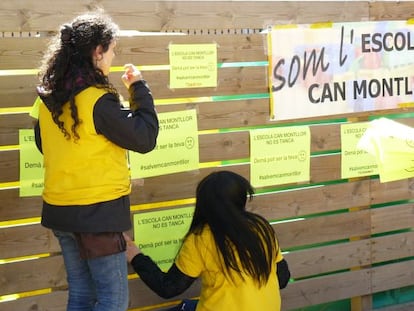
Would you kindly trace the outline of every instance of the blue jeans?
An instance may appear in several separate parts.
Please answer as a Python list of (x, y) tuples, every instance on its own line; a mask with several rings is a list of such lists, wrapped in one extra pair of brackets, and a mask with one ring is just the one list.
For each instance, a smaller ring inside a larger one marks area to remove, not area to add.
[(127, 262), (125, 252), (123, 252), (112, 255), (86, 260), (80, 258), (76, 239), (73, 233), (58, 231), (53, 231), (60, 244), (67, 274), (67, 279), (69, 287), (69, 297), (67, 307), (67, 311), (123, 311), (127, 310), (129, 297), (128, 290), (128, 279)]

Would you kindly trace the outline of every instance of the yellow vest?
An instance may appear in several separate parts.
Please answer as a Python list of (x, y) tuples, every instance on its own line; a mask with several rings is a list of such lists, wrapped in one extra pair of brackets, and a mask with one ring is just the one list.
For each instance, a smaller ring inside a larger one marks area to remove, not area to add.
[[(126, 150), (116, 145), (95, 131), (93, 116), (93, 110), (97, 100), (107, 91), (93, 87), (89, 87), (76, 96), (75, 100), (78, 110), (78, 115), (81, 122), (77, 129), (80, 138), (75, 141), (73, 137), (67, 140), (53, 120), (50, 112), (43, 102), (39, 108), (39, 121), (41, 133), (45, 172), (43, 198), (48, 203), (54, 205), (86, 205), (116, 199), (131, 192), (130, 179)], [(73, 122), (70, 113), (70, 106), (67, 102), (63, 107), (63, 113), (60, 117), (67, 131), (72, 135), (71, 126)]]

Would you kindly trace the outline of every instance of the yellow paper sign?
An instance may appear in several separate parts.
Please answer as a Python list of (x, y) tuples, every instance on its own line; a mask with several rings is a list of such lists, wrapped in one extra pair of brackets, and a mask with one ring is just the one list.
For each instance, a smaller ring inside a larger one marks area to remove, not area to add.
[(366, 151), (357, 147), (359, 141), (369, 126), (369, 122), (363, 122), (359, 123), (341, 124), (341, 178), (353, 178), (374, 175), (378, 174), (378, 166), (374, 156)]
[(179, 172), (194, 170), (199, 168), (199, 156), (198, 133), (196, 110), (190, 110), (163, 113), (159, 113), (160, 132), (157, 141), (157, 145), (155, 149), (149, 153), (145, 154), (141, 154), (134, 152), (129, 152), (131, 172), (132, 178), (141, 178), (169, 174)]
[(251, 157), (250, 163), (251, 173), (251, 181), (253, 186), (258, 187), (299, 182), (310, 180), (310, 131), (308, 126), (294, 126), (292, 127), (286, 127), (254, 130), (250, 131)]
[(214, 87), (217, 86), (217, 44), (171, 44), (169, 47), (170, 75), (170, 87), (174, 88)]
[(171, 266), (182, 243), (182, 241), (190, 226), (194, 211), (194, 207), (186, 207), (167, 210), (134, 214), (134, 240), (137, 246), (142, 250), (144, 254), (149, 256), (157, 263), (160, 268), (165, 271)]
[(33, 196), (38, 196), (42, 194), (44, 185), (44, 177), (43, 156), (36, 147), (34, 133), (33, 129), (20, 129), (19, 132), (20, 156), (20, 191), (19, 195), (22, 197)]
[(358, 143), (358, 147), (367, 151), (375, 156), (378, 166), (380, 178), (380, 182), (386, 182), (410, 178), (414, 177), (414, 129), (398, 122), (385, 118), (381, 118), (370, 122), (370, 125)]

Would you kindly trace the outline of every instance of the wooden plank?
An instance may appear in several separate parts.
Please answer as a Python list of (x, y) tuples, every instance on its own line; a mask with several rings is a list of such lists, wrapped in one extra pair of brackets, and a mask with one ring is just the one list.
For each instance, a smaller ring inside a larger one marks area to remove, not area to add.
[[(340, 156), (336, 154), (327, 156), (311, 158), (311, 178), (310, 183), (316, 183), (334, 180), (340, 180)], [(19, 163), (17, 159), (18, 151), (13, 150), (11, 151), (3, 151), (0, 161), (0, 168), (2, 169), (2, 173), (0, 176), (0, 182), (14, 182), (19, 180)], [(149, 184), (154, 186), (153, 181), (167, 184), (172, 186), (173, 180), (179, 181), (183, 181), (185, 185), (192, 182), (195, 184), (200, 180), (192, 178), (187, 182), (181, 178), (184, 176), (198, 176), (200, 171), (204, 171), (204, 169), (162, 176), (150, 177), (146, 178), (144, 188)], [(168, 198), (164, 196), (158, 198), (162, 200), (167, 199), (173, 199), (182, 198), (183, 191), (188, 194), (188, 189), (191, 189), (190, 193), (193, 193), (193, 187), (189, 188), (185, 187), (182, 190), (172, 194), (172, 197)], [(246, 178), (250, 178), (244, 164), (232, 166), (236, 171), (240, 170)], [(132, 180), (133, 185), (138, 186), (142, 185), (142, 180)], [(155, 187), (154, 191), (170, 192), (171, 189), (158, 189)]]
[(19, 197), (19, 189), (8, 189), (6, 190), (0, 190), (0, 202), (2, 202), (2, 207), (4, 207), (0, 209), (0, 221), (12, 220), (28, 218), (39, 217), (41, 213), (42, 199), (40, 196), (32, 197)]
[(411, 1), (401, 1), (395, 2), (381, 1), (377, 1), (374, 3), (370, 3), (369, 10), (369, 15), (371, 20), (406, 20), (412, 18), (412, 14), (413, 2)]
[(15, 311), (17, 310), (22, 311), (34, 311), (32, 310), (41, 311), (66, 311), (67, 294), (67, 290), (58, 290), (50, 293), (38, 295), (31, 296), (10, 301), (6, 301), (1, 303), (1, 311)]
[(188, 289), (183, 293), (177, 296), (170, 299), (163, 299), (158, 296), (153, 292), (139, 279), (134, 279), (129, 282), (130, 298), (130, 308), (136, 308), (149, 306), (153, 305), (155, 310), (159, 310), (161, 306), (165, 306), (168, 302), (172, 305), (177, 304), (179, 300), (186, 298), (198, 297), (200, 292), (201, 282), (200, 280), (196, 280), (189, 289)]
[(334, 275), (323, 276), (294, 282), (289, 284), (286, 288), (281, 291), (282, 301), (282, 310), (290, 310), (340, 300), (362, 295), (368, 294), (371, 292), (370, 269), (364, 269), (362, 270), (358, 270), (334, 274)]
[[(33, 104), (37, 96), (36, 91), (36, 86), (38, 82), (35, 76), (27, 75), (29, 76), (0, 76), (0, 82), (3, 84), (0, 88), (0, 93), (1, 97), (0, 102), (0, 108), (23, 107), (31, 107)], [(6, 89), (8, 85), (9, 89)]]
[[(240, 131), (236, 132), (209, 134), (199, 135), (200, 162), (204, 162), (234, 159), (248, 158), (250, 153), (249, 136), (249, 127), (244, 132), (241, 128), (246, 127), (257, 126), (276, 123), (269, 121), (269, 107), (268, 100), (260, 99), (258, 100), (244, 100), (229, 102), (204, 103), (185, 105), (157, 106), (158, 113), (191, 109), (197, 110), (197, 122), (199, 130), (235, 128), (240, 128)], [(340, 123), (335, 124), (319, 124), (309, 125), (311, 133), (311, 152), (322, 152), (339, 150), (341, 148), (340, 143)], [(0, 145), (18, 145), (18, 133), (20, 129), (31, 129), (35, 120), (27, 114), (20, 114), (0, 115)], [(376, 183), (374, 188), (375, 194), (384, 195), (383, 187), (389, 187), (393, 185), (389, 183), (380, 184)], [(409, 119), (398, 119), (400, 123), (410, 124)], [(402, 181), (397, 181), (395, 185), (397, 185)], [(378, 190), (375, 188), (382, 187)]]
[(372, 245), (372, 262), (377, 263), (406, 258), (414, 256), (414, 230), (409, 232), (400, 233), (389, 235), (383, 236), (371, 239)]
[(337, 241), (350, 238), (354, 236), (360, 236), (370, 234), (370, 213), (366, 210), (361, 211), (311, 218), (299, 219), (296, 221), (273, 224), (273, 227), (279, 240), (282, 250), (288, 250), (295, 247), (311, 246), (315, 244)]
[[(206, 162), (224, 160), (250, 158), (250, 145), (249, 130), (241, 132), (222, 133), (205, 135), (200, 135), (199, 138), (200, 162)], [(311, 138), (311, 152), (317, 152), (335, 150), (340, 148), (339, 144), (340, 140), (338, 139), (340, 130), (338, 125), (331, 125), (310, 126)], [(224, 119), (226, 115), (222, 115), (215, 119)], [(228, 119), (236, 119), (230, 117)], [(201, 128), (204, 125), (200, 124)]]
[[(268, 85), (266, 81), (266, 67), (249, 67), (239, 68), (223, 68), (218, 71), (217, 87), (201, 88), (171, 89), (169, 86), (169, 71), (154, 71), (142, 72), (145, 78), (149, 84), (155, 99), (200, 97), (221, 96), (239, 94), (263, 94), (268, 92)], [(36, 79), (32, 76), (13, 77), (12, 79), (8, 76), (0, 76), (0, 93), (2, 96), (0, 106), (5, 108), (23, 106), (31, 106), (36, 98), (36, 87), (37, 83)], [(109, 78), (124, 98), (128, 98), (127, 91), (120, 78), (122, 73), (118, 72), (109, 74)]]
[(281, 310), (287, 310), (329, 302), (383, 291), (396, 288), (413, 285), (414, 260), (403, 262), (390, 264), (373, 268), (357, 270), (298, 281), (289, 284), (287, 288), (281, 291), (283, 305)]
[(3, 275), (0, 279), (0, 296), (5, 295), (48, 288), (64, 286), (66, 283), (66, 273), (63, 264), (62, 256), (54, 256), (33, 260), (29, 260), (5, 264), (0, 265), (0, 275)]
[[(267, 99), (259, 99), (255, 100), (241, 100), (225, 102), (216, 102), (182, 105), (156, 106), (159, 113), (174, 111), (181, 111), (194, 108), (197, 112), (197, 122), (199, 131), (215, 129), (237, 128), (260, 126), (267, 124), (276, 124), (269, 120), (269, 104)], [(244, 158), (249, 156), (250, 151), (249, 142), (249, 128), (244, 131), (228, 133), (222, 133), (203, 135), (199, 135), (200, 161), (205, 162), (221, 160)], [(0, 115), (0, 145), (18, 145), (18, 134), (20, 129), (29, 129), (33, 128), (34, 119), (26, 113), (22, 114), (10, 114)], [(320, 125), (311, 125), (311, 152), (320, 152), (340, 149), (340, 129), (339, 124), (324, 124)]]
[[(373, 278), (375, 281), (373, 285), (374, 292), (382, 291), (395, 285), (392, 281), (404, 279), (405, 284), (412, 284), (413, 277), (412, 272), (413, 262), (404, 262), (375, 268), (341, 273), (298, 281), (289, 284), (287, 288), (281, 291), (283, 304), (283, 310), (287, 310), (324, 303), (356, 296), (369, 294), (371, 292), (370, 281), (371, 269), (373, 272)], [(3, 311), (25, 310), (30, 311), (35, 306), (37, 310), (64, 310), (64, 304), (66, 300), (66, 291), (58, 291), (50, 294), (35, 296), (21, 299), (14, 301), (2, 303), (1, 306)], [(131, 306), (136, 307), (151, 304), (164, 303), (165, 301), (158, 298), (143, 285), (142, 283), (135, 279), (130, 281), (131, 301)], [(197, 288), (193, 291), (187, 292), (184, 297), (192, 296), (197, 294)], [(381, 288), (377, 287), (377, 283), (381, 284)], [(386, 272), (391, 269), (390, 273)]]
[[(365, 204), (369, 199), (369, 190), (368, 192), (369, 181), (363, 181), (349, 183), (328, 185), (321, 187), (314, 187), (289, 191), (274, 192), (264, 195), (255, 196), (253, 200), (248, 203), (248, 209), (259, 213), (268, 219), (280, 219), (304, 216), (319, 213), (345, 209), (351, 206), (360, 206)], [(19, 189), (0, 190), (0, 200), (4, 206), (13, 206), (13, 208), (5, 208), (0, 210), (0, 221), (37, 217), (40, 217), (42, 202), (41, 197), (19, 197)], [(148, 203), (141, 188), (144, 185), (137, 185), (133, 187), (134, 199), (131, 204), (143, 204)], [(194, 196), (195, 186), (194, 184), (179, 198), (188, 198)], [(200, 179), (191, 180), (195, 183)], [(158, 186), (163, 185), (160, 180)], [(158, 201), (154, 198), (154, 203)], [(158, 202), (162, 202), (160, 197)]]
[(409, 203), (411, 204), (406, 204), (390, 206), (381, 208), (371, 209), (372, 219), (372, 230), (373, 234), (397, 230), (406, 229), (410, 229), (413, 227), (414, 219), (414, 203)]
[(414, 285), (414, 260), (408, 260), (376, 267), (372, 269), (372, 289), (374, 293), (378, 292), (382, 292), (391, 289), (401, 288)]
[[(131, 202), (138, 203), (138, 202), (147, 203), (180, 199), (184, 198), (193, 197), (195, 192), (195, 187), (200, 180), (208, 174), (221, 168), (208, 168), (194, 171), (186, 172), (154, 177), (149, 177), (144, 180), (132, 180), (133, 186), (139, 188), (131, 194)], [(310, 183), (316, 183), (320, 182), (340, 179), (340, 155), (333, 155), (329, 156), (311, 158), (311, 179)], [(238, 173), (248, 179), (250, 178), (250, 166), (241, 164), (243, 165), (233, 165), (227, 169)], [(168, 185), (161, 188), (160, 185)]]
[(371, 255), (370, 248), (371, 244), (369, 239), (350, 242), (338, 243), (334, 245), (330, 245), (289, 252), (284, 256), (289, 265), (293, 279), (296, 279), (323, 274), (369, 264), (371, 261)]
[[(330, 216), (310, 218), (286, 223), (280, 223), (273, 225), (277, 234), (282, 249), (346, 239), (356, 235), (361, 235), (369, 233), (369, 213), (365, 211), (351, 213), (335, 214)], [(30, 255), (42, 254), (52, 252), (59, 252), (59, 247), (55, 238), (51, 232), (39, 224), (20, 226), (21, 227), (4, 228), (0, 230), (0, 235), (2, 239), (0, 243), (0, 249), (3, 258), (11, 258)]]
[(17, 156), (18, 156), (18, 152), (15, 150), (11, 150), (13, 151), (0, 151), (1, 156), (0, 161), (0, 169), (1, 173), (0, 178), (0, 182), (4, 182), (17, 181), (19, 180), (19, 164)]
[[(165, 112), (186, 110), (187, 109), (196, 109), (198, 118), (198, 129), (201, 130), (225, 128), (234, 128), (250, 126), (256, 126), (275, 123), (269, 121), (269, 104), (268, 99), (254, 99), (250, 100), (239, 100), (227, 102), (205, 102), (197, 104), (192, 103), (180, 105), (156, 106), (159, 113)], [(11, 145), (18, 144), (18, 130), (25, 128), (33, 128), (33, 120), (27, 113), (22, 114), (10, 114), (0, 115), (0, 145)], [(320, 138), (325, 138), (329, 142), (334, 143), (333, 137), (331, 138), (326, 136)], [(321, 135), (318, 130), (316, 135)], [(333, 128), (333, 135), (336, 131)], [(316, 142), (319, 146), (321, 142)], [(29, 107), (34, 103), (32, 102)], [(330, 146), (328, 143), (326, 146)]]
[[(157, 111), (160, 113), (165, 112), (186, 110), (187, 109), (197, 109), (198, 127), (200, 131), (209, 129), (230, 128), (234, 128), (250, 126), (256, 126), (266, 124), (272, 124), (269, 120), (269, 106), (268, 99), (259, 99), (257, 100), (244, 100), (228, 102), (215, 102), (183, 105), (157, 106)], [(33, 120), (27, 113), (21, 114), (0, 115), (0, 145), (11, 145), (18, 144), (18, 129), (33, 128)], [(325, 137), (329, 141), (333, 141), (331, 138)]]
[(48, 229), (39, 225), (28, 225), (26, 226), (22, 226), (6, 228), (2, 228), (0, 231), (0, 252), (2, 259), (20, 257), (30, 255), (42, 254), (47, 253), (60, 252), (60, 248), (58, 243), (51, 230)]
[(10, 114), (0, 115), (0, 146), (15, 145), (19, 145), (19, 129), (33, 129), (34, 125), (34, 119), (29, 116), (30, 115), (26, 114)]
[[(289, 192), (272, 193), (267, 195), (256, 196), (248, 205), (248, 209), (258, 213), (269, 219), (279, 219), (304, 216), (312, 214), (344, 209), (349, 207), (350, 202), (355, 205), (363, 205), (367, 199), (367, 182), (356, 182), (354, 183), (333, 185), (302, 190), (298, 190), (296, 196), (295, 191)], [(9, 190), (7, 191), (0, 191), (0, 195), (6, 194), (0, 197), (2, 202), (7, 206), (14, 204), (15, 208), (11, 209), (2, 209), (0, 212), (0, 220), (36, 217), (40, 216), (41, 206), (41, 198), (18, 198), (18, 190)], [(31, 254), (26, 252), (34, 248), (30, 239), (25, 244), (21, 239), (18, 244), (18, 248), (10, 248), (5, 244), (2, 253), (6, 258), (26, 255)], [(19, 227), (11, 229), (3, 229), (3, 242), (7, 243), (8, 239), (5, 236), (13, 236), (15, 231), (23, 230), (28, 232), (32, 231), (34, 232), (38, 231), (39, 235), (43, 234), (43, 229), (33, 226), (29, 226), (30, 230), (23, 227)], [(46, 247), (38, 249), (33, 253), (43, 253), (53, 251), (50, 247), (51, 241), (45, 242)], [(349, 192), (354, 193), (354, 198), (349, 202)], [(142, 197), (144, 192), (138, 190), (137, 196)], [(195, 182), (191, 185), (194, 189)], [(158, 188), (161, 183), (157, 183)], [(36, 242), (43, 243), (41, 240)]]
[(330, 212), (338, 210), (348, 209), (352, 207), (366, 205), (369, 201), (369, 181), (356, 181), (345, 183), (328, 185), (324, 186), (285, 191), (255, 196), (253, 200), (247, 204), (249, 209), (262, 215), (267, 219), (272, 220), (277, 220), (289, 218), (308, 216), (314, 214)]
[[(138, 10), (130, 10), (138, 5), (134, 0), (125, 0), (120, 3), (108, 0), (100, 1), (98, 5), (106, 10), (120, 26), (123, 29), (138, 29), (142, 31), (161, 31), (185, 29), (217, 29), (260, 28), (279, 23), (311, 23), (325, 21), (354, 21), (366, 19), (369, 15), (367, 1), (340, 2), (336, 1), (299, 1), (295, 2), (267, 1), (248, 1), (241, 4), (235, 1), (140, 1)], [(61, 23), (69, 21), (80, 12), (92, 9), (97, 5), (78, 2), (74, 3), (59, 3), (59, 13), (57, 14), (54, 1), (49, 0), (38, 3), (28, 0), (17, 3), (10, 0), (2, 1), (2, 7), (0, 17), (0, 30), (9, 31), (56, 30)]]
[[(200, 282), (196, 281), (193, 285), (182, 294), (170, 299), (162, 299), (149, 289), (140, 279), (135, 278), (129, 281), (130, 300), (129, 305), (129, 309), (134, 308), (154, 306), (154, 310), (156, 310), (157, 306), (169, 305), (167, 304), (173, 305), (177, 303), (180, 299), (198, 296), (200, 289)], [(53, 291), (49, 293), (31, 296), (11, 301), (1, 303), (1, 311), (24, 311), (39, 310), (62, 311), (66, 310), (67, 294), (66, 290), (53, 289)]]
[(7, 69), (27, 69), (38, 68), (40, 65), (40, 61), (43, 56), (44, 51), (50, 38), (23, 37), (15, 38), (0, 38), (0, 50), (2, 56), (0, 60), (0, 70)]
[[(186, 36), (174, 36), (168, 35), (129, 37), (120, 37), (117, 42), (116, 55), (113, 61), (113, 66), (121, 66), (126, 63), (133, 63), (140, 66), (159, 65), (165, 65), (169, 64), (169, 56), (168, 49), (170, 44), (188, 44), (217, 43), (217, 63), (268, 61), (265, 52), (265, 35), (256, 33), (247, 35), (221, 34), (209, 34)], [(46, 37), (32, 38), (0, 38), (0, 50), (3, 56), (0, 60), (0, 69), (37, 69), (40, 65), (44, 53), (50, 38)]]
[(387, 202), (408, 200), (414, 198), (414, 179), (412, 178), (410, 179), (405, 179), (386, 183), (382, 183), (377, 179), (371, 181), (370, 192), (371, 192), (372, 200), (371, 204), (379, 204)]
[[(224, 160), (248, 158), (250, 154), (249, 129), (243, 131), (212, 134), (205, 134), (199, 135), (200, 162), (206, 162)], [(202, 104), (196, 105), (192, 108), (197, 110), (198, 118), (197, 122), (199, 130), (208, 129), (240, 127), (248, 125), (254, 126), (253, 122), (257, 122), (257, 125), (263, 124), (264, 118), (257, 120), (250, 111), (254, 111), (255, 115), (260, 113), (252, 108), (260, 108), (256, 105), (253, 107), (246, 107), (243, 103), (249, 106), (249, 102), (241, 101), (233, 104), (229, 103), (221, 103), (222, 106), (227, 105), (227, 109), (223, 109), (223, 114), (216, 118), (218, 112), (208, 111), (204, 111), (208, 104)], [(27, 114), (13, 114), (11, 115), (0, 115), (0, 145), (19, 145), (19, 129), (32, 129), (35, 120)], [(320, 152), (340, 149), (340, 138), (339, 140), (340, 131), (339, 124), (327, 124), (310, 126), (311, 136), (311, 152)], [(159, 113), (165, 112), (161, 109), (157, 108)], [(246, 109), (244, 113), (237, 109)], [(266, 105), (264, 109), (268, 109), (267, 103)], [(260, 104), (257, 100), (256, 104)], [(229, 124), (230, 120), (233, 124)]]

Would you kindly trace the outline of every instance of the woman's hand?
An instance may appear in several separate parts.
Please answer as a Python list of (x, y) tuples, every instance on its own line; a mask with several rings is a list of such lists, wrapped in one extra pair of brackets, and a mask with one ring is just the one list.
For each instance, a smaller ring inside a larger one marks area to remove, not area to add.
[(130, 85), (134, 83), (135, 82), (142, 80), (142, 75), (140, 71), (132, 64), (126, 64), (124, 65), (125, 71), (121, 78), (125, 86), (129, 89)]
[(131, 263), (132, 259), (141, 252), (141, 251), (132, 240), (126, 233), (123, 233), (126, 243), (127, 243), (126, 254), (128, 262)]

